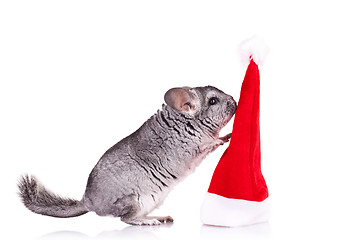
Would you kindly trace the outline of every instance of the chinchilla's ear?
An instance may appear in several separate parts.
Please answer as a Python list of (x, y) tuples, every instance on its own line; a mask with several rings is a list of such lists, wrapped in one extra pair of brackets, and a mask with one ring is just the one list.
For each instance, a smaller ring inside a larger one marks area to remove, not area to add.
[(164, 96), (164, 99), (167, 105), (176, 110), (182, 112), (187, 113), (191, 113), (195, 111), (196, 110), (197, 96), (192, 92), (190, 87), (183, 87), (181, 88), (173, 88), (167, 91)]

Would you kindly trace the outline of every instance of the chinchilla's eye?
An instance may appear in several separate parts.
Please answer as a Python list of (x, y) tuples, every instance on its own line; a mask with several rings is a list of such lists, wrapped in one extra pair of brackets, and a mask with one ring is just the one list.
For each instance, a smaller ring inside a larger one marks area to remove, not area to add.
[(215, 97), (211, 97), (213, 98), (210, 98), (209, 103), (211, 105), (215, 105), (218, 101), (219, 100)]

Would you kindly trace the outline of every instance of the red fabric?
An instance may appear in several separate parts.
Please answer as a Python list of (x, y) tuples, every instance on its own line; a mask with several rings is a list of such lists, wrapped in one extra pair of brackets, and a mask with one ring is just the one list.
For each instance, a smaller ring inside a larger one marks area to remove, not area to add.
[(259, 106), (260, 80), (258, 66), (252, 59), (249, 65), (242, 85), (239, 103), (236, 111), (235, 116), (232, 134), (229, 146), (222, 156), (214, 172), (208, 192), (217, 194), (228, 198), (241, 199), (255, 201), (264, 201), (268, 196), (268, 191), (265, 180), (261, 172), (260, 130), (259, 121)]

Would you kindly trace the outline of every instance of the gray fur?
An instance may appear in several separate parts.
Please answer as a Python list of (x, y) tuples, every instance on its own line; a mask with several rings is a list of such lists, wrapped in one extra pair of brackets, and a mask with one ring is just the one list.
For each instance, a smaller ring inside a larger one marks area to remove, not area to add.
[[(190, 174), (207, 155), (221, 145), (229, 140), (230, 134), (219, 139), (219, 132), (233, 116), (236, 108), (236, 104), (232, 97), (209, 85), (208, 87), (170, 89), (165, 96), (166, 105), (148, 120), (136, 131), (113, 146), (103, 155), (90, 174), (83, 199), (79, 201), (59, 197), (46, 190), (34, 179), (27, 176), (23, 177), (19, 184), (20, 194), (26, 207), (34, 212), (55, 217), (70, 217), (83, 214), (88, 211), (93, 211), (101, 216), (110, 215), (121, 218), (124, 222), (135, 225), (151, 225), (166, 221), (172, 221), (172, 217), (152, 218), (146, 217), (150, 212), (161, 204), (173, 186)], [(216, 104), (212, 105), (208, 101), (212, 98), (216, 98)]]
[(76, 200), (68, 198), (64, 198), (57, 195), (44, 188), (44, 186), (33, 176), (23, 175), (18, 182), (19, 194), (25, 206), (30, 210), (36, 213), (50, 216), (63, 218), (68, 217), (73, 217), (82, 215), (88, 212), (82, 203)]

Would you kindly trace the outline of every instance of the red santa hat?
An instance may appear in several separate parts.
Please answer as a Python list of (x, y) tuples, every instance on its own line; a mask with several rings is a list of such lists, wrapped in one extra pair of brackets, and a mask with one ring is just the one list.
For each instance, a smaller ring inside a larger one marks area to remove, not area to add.
[(241, 46), (242, 60), (248, 64), (248, 66), (244, 80), (242, 84), (240, 98), (235, 115), (232, 134), (229, 146), (222, 156), (214, 172), (208, 191), (205, 196), (201, 211), (201, 219), (204, 224), (220, 226), (240, 226), (253, 224), (267, 221), (269, 216), (269, 212), (268, 189), (264, 178), (261, 171), (260, 132), (259, 119), (259, 105), (260, 83), (258, 64), (263, 64), (266, 56), (269, 50), (260, 38), (256, 37), (245, 41)]

